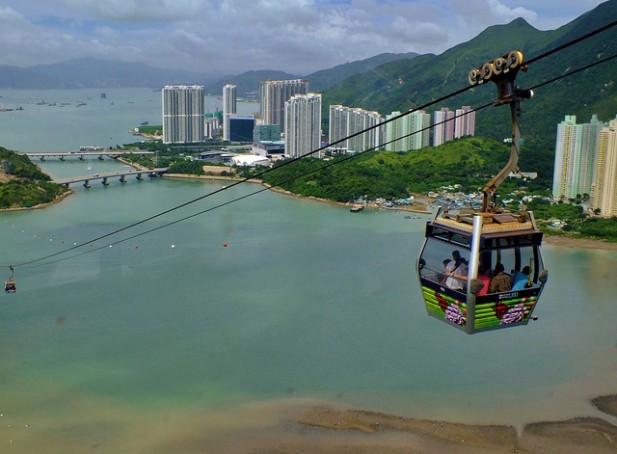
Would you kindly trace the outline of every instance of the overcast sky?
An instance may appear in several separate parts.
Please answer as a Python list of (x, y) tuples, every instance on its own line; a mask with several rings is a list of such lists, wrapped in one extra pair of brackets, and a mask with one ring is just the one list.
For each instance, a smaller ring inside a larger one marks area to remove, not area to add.
[(232, 74), (259, 69), (276, 69), (299, 75), (305, 75), (343, 63), (371, 57), (384, 52), (440, 53), (457, 44), (469, 40), (490, 25), (507, 23), (520, 16), (540, 30), (555, 29), (600, 4), (601, 0), (259, 0), (0, 0), (0, 64), (24, 67), (83, 57), (142, 62), (160, 67)]

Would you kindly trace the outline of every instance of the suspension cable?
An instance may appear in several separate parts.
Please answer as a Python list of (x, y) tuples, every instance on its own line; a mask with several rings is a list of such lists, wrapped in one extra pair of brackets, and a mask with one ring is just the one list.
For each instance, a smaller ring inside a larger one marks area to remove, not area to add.
[[(29, 269), (49, 265), (74, 258), (114, 246), (168, 227), (245, 199), (264, 192), (270, 190), (272, 186), (266, 186), (255, 191), (221, 203), (206, 209), (133, 235), (121, 239), (111, 243), (107, 243), (98, 247), (89, 249), (77, 254), (47, 262), (36, 264), (32, 264), (36, 261), (27, 262), (19, 266)], [(443, 120), (434, 124), (412, 132), (405, 135), (377, 145), (356, 153), (347, 155), (340, 159), (335, 161), (330, 161), (316, 169), (311, 170), (300, 175), (287, 178), (276, 183), (275, 186), (282, 185), (295, 180), (301, 178), (320, 172), (332, 166), (337, 165), (355, 158), (359, 156), (378, 149), (382, 147), (414, 135), (431, 129), (434, 127), (495, 105), (491, 102), (479, 107), (466, 111), (454, 116), (452, 119)], [(48, 256), (40, 259), (40, 261), (45, 260), (52, 257)]]
[[(253, 179), (257, 179), (274, 170), (294, 163), (307, 156), (311, 156), (325, 150), (329, 147), (342, 143), (350, 139), (361, 135), (411, 114), (429, 107), (463, 93), (475, 87), (469, 85), (419, 106), (385, 120), (375, 125), (369, 127), (314, 150), (304, 155), (296, 157), (286, 161), (275, 167), (265, 170), (193, 199), (146, 218), (92, 239), (63, 250), (35, 259), (14, 265), (8, 265), (14, 268), (34, 264), (70, 252), (140, 225), (217, 194)], [(527, 65), (534, 63), (609, 29), (617, 25), (616, 20), (591, 32), (567, 42), (553, 49), (543, 53), (527, 61)], [(613, 59), (617, 57), (616, 55), (596, 61), (586, 66), (541, 83), (531, 88), (536, 88), (572, 75)], [(210, 211), (215, 208), (211, 208), (177, 221), (173, 221), (163, 226), (172, 225), (200, 214)], [(346, 159), (334, 161), (323, 167), (323, 169), (345, 161)], [(351, 155), (349, 159), (377, 148), (373, 147), (362, 152)], [(162, 226), (135, 235), (140, 236), (163, 227)], [(222, 207), (237, 200), (233, 199), (215, 207)], [(270, 188), (266, 188), (251, 194), (257, 194)], [(409, 136), (409, 135), (390, 141), (393, 142)], [(480, 109), (493, 104), (491, 103), (478, 109)], [(236, 199), (241, 200), (247, 196)], [(128, 240), (136, 236), (126, 238)], [(422, 130), (413, 133), (421, 132)]]

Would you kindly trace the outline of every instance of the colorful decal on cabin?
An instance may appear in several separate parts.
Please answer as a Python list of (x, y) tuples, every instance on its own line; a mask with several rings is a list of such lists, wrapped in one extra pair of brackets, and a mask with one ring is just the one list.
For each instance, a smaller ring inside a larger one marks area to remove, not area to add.
[[(474, 327), (476, 331), (521, 323), (527, 323), (534, 308), (537, 300), (537, 295), (520, 296), (520, 292), (508, 292), (480, 297), (480, 301), (476, 301), (474, 323)], [(427, 310), (430, 315), (463, 327), (467, 324), (467, 306), (465, 302), (427, 286), (421, 286)]]

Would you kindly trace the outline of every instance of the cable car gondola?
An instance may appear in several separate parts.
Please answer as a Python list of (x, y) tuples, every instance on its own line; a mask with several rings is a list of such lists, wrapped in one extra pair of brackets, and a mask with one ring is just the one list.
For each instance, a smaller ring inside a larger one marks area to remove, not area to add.
[[(541, 253), (542, 233), (538, 229), (532, 212), (511, 213), (501, 210), (495, 203), (497, 188), (511, 172), (518, 172), (518, 158), (520, 107), (521, 100), (532, 96), (533, 92), (513, 87), (516, 74), (523, 66), (523, 53), (514, 51), (469, 72), (469, 81), (473, 86), (491, 80), (497, 85), (498, 99), (494, 105), (510, 104), (512, 118), (512, 141), (509, 163), (483, 188), (483, 202), (481, 210), (455, 211), (439, 208), (433, 219), (427, 222), (424, 243), (416, 265), (423, 296), (428, 314), (459, 328), (470, 334), (481, 331), (528, 324), (548, 277)], [(505, 285), (490, 284), (491, 271), (496, 269), (502, 273), (502, 281), (511, 282)]]
[(14, 277), (14, 271), (13, 266), (10, 266), (11, 274), (11, 276), (6, 280), (4, 284), (5, 286), (5, 292), (8, 293), (15, 293), (16, 291), (16, 287)]

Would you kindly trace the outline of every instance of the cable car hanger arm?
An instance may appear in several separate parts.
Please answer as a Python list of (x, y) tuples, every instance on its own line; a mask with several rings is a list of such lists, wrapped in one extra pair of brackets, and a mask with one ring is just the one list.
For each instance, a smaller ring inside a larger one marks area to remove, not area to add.
[(471, 85), (476, 85), (491, 81), (495, 83), (498, 91), (498, 97), (493, 106), (498, 106), (506, 104), (510, 105), (512, 128), (511, 148), (509, 160), (505, 167), (483, 187), (483, 198), (482, 213), (496, 210), (495, 198), (498, 187), (511, 173), (519, 170), (518, 165), (520, 134), (521, 100), (530, 98), (534, 95), (532, 90), (520, 89), (514, 85), (517, 73), (521, 69), (526, 72), (527, 66), (523, 65), (524, 57), (521, 51), (515, 50), (492, 61), (484, 63), (481, 67), (472, 69), (469, 74), (468, 80)]

